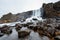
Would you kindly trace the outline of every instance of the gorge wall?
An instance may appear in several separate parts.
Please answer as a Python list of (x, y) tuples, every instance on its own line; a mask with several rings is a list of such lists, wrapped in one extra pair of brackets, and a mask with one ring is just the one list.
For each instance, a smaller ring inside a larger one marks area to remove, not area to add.
[(46, 4), (44, 3), (42, 7), (43, 13), (43, 18), (60, 18), (60, 1), (59, 1), (55, 3), (50, 3)]
[(31, 17), (32, 13), (32, 11), (28, 11), (26, 12), (14, 14), (10, 13), (3, 15), (0, 19), (0, 23), (4, 23), (13, 22), (20, 21), (25, 19)]

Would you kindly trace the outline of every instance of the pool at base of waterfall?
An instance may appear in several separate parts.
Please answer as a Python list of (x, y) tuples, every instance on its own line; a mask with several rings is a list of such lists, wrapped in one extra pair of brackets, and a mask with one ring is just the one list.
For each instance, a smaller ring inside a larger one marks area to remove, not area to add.
[(42, 21), (42, 18), (41, 17), (33, 16), (29, 18), (27, 18), (25, 22), (35, 22)]

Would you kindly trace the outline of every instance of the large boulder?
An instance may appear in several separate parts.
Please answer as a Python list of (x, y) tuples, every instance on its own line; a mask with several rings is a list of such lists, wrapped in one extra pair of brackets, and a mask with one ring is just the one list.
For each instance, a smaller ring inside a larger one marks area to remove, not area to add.
[(22, 25), (18, 23), (18, 24), (15, 25), (16, 32), (17, 31), (19, 31), (22, 27)]
[(20, 30), (19, 32), (18, 30), (18, 37), (21, 38), (27, 37), (30, 33), (32, 31), (28, 30), (23, 30), (25, 31)]
[(1, 33), (6, 34), (8, 35), (12, 33), (12, 28), (6, 25), (4, 25), (1, 29)]

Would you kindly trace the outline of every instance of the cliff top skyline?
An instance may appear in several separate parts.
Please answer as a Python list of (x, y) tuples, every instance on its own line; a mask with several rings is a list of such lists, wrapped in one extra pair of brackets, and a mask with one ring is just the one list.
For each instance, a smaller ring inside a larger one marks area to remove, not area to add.
[(53, 1), (49, 0), (0, 0), (0, 17), (3, 15), (8, 13), (11, 12), (14, 14), (24, 12), (26, 11), (39, 9), (42, 5), (44, 3), (56, 2), (60, 0), (51, 0)]

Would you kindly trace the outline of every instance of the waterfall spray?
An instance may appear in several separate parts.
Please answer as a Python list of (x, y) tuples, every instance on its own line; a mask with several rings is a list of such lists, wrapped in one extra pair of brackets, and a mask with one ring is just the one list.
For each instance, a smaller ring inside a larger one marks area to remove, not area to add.
[(41, 14), (41, 10), (39, 9), (37, 10), (33, 10), (32, 15), (31, 17), (26, 19), (26, 23), (27, 21), (30, 22), (31, 22), (33, 18), (34, 18), (41, 21), (42, 19)]

